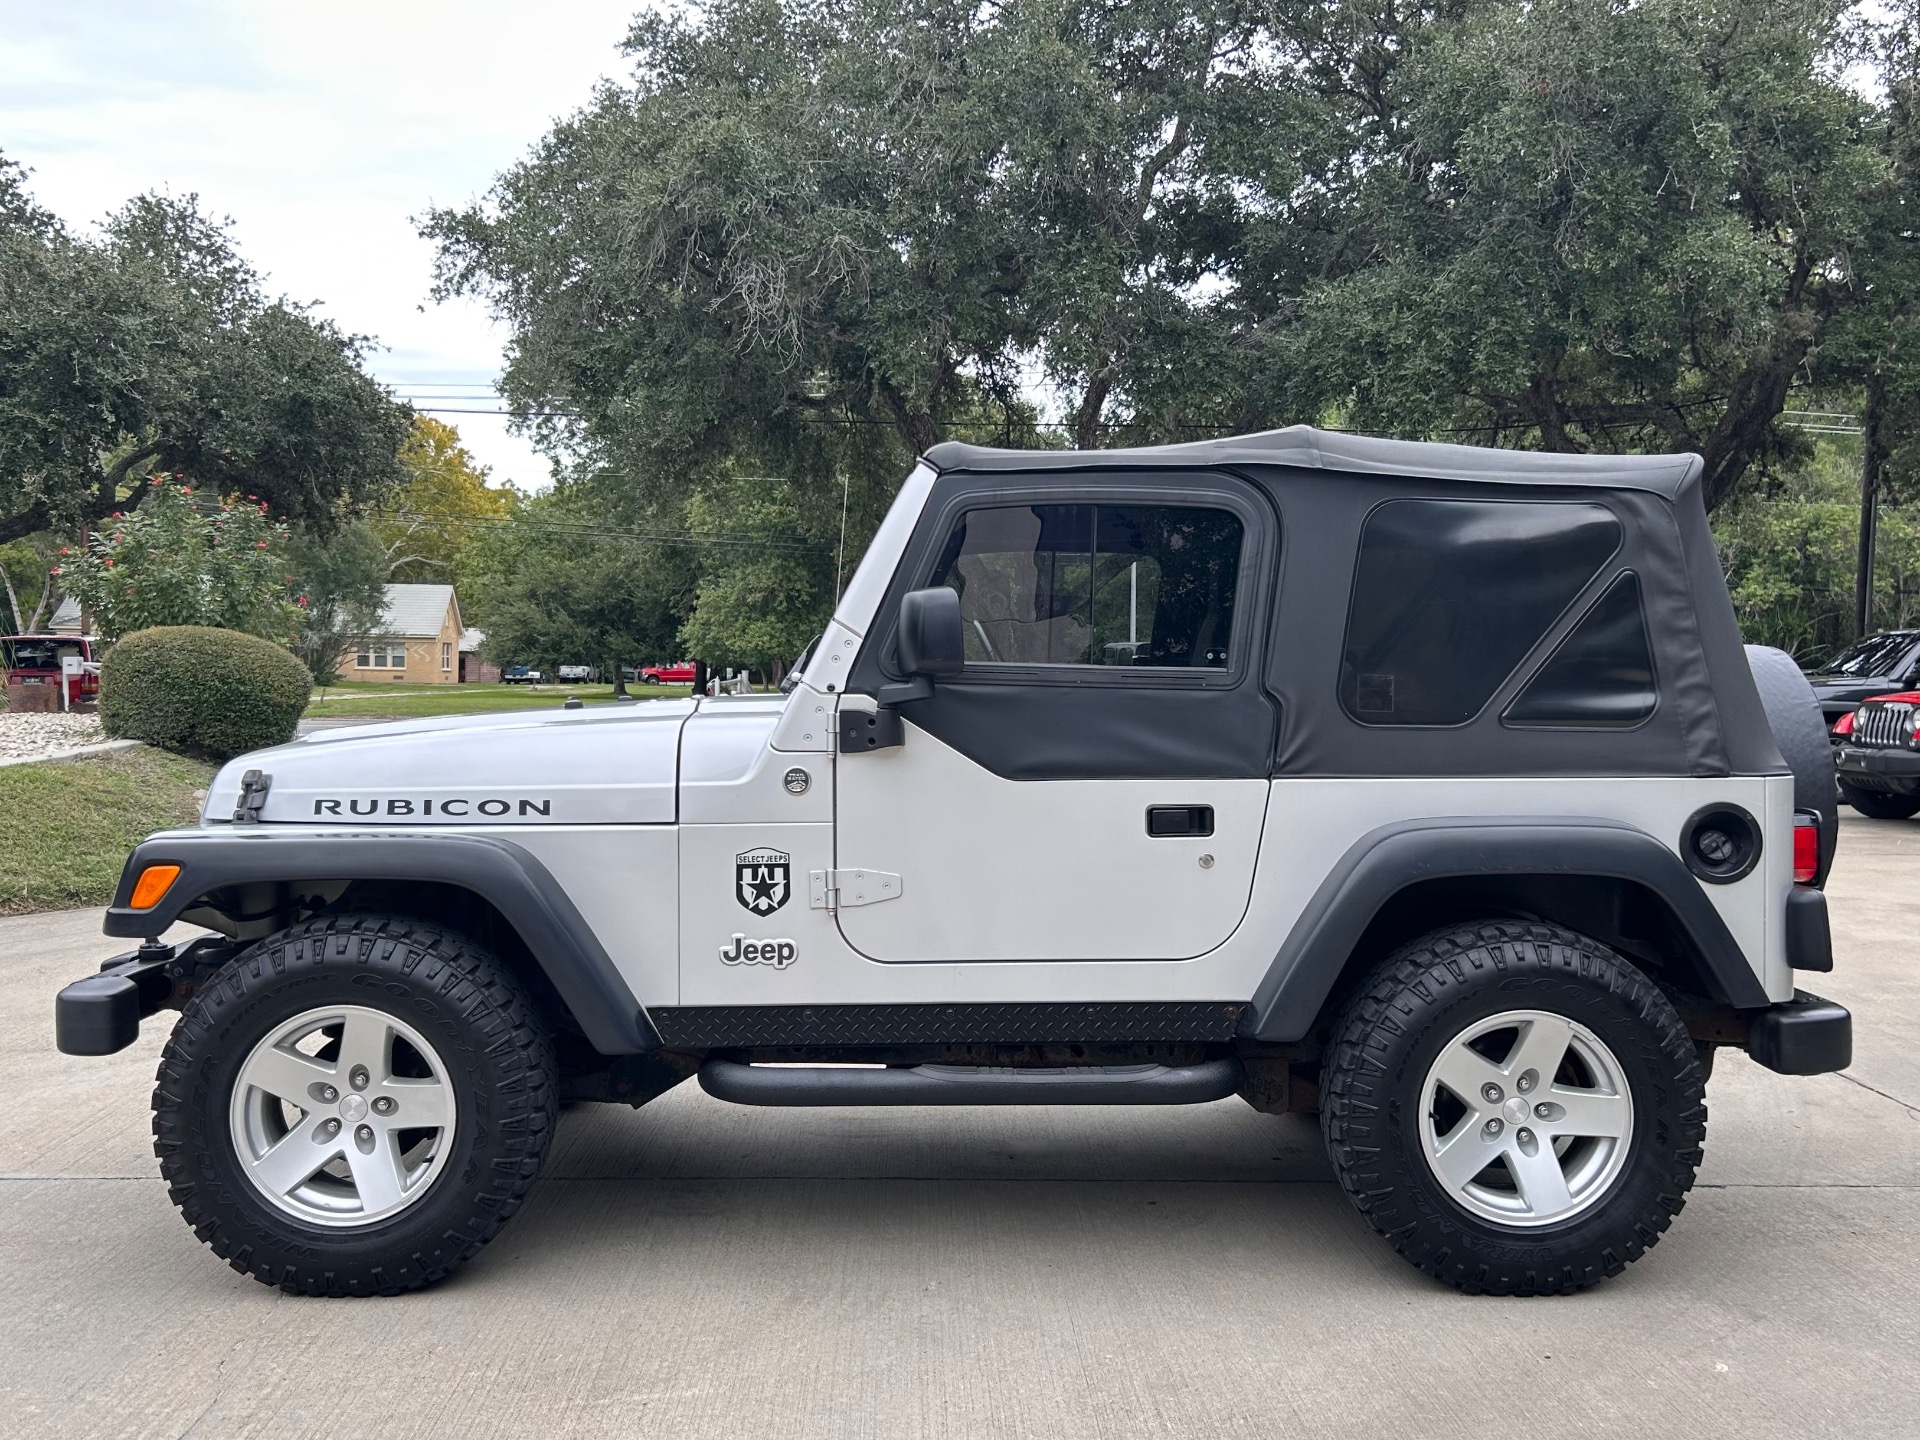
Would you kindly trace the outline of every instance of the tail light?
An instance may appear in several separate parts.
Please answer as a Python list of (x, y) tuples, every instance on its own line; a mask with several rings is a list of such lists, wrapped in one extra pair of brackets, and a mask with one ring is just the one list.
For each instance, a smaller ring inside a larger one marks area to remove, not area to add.
[(1793, 878), (1796, 884), (1811, 884), (1818, 875), (1820, 855), (1820, 823), (1817, 816), (1807, 812), (1798, 812), (1795, 818), (1793, 853)]
[(1834, 736), (1846, 737), (1851, 735), (1854, 727), (1856, 711), (1851, 710), (1841, 715), (1831, 727), (1831, 732)]

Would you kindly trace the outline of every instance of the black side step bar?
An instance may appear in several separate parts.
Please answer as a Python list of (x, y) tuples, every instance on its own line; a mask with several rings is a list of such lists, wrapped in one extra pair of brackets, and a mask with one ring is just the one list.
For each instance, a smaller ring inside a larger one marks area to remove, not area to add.
[(1187, 1066), (1134, 1065), (1034, 1068), (922, 1065), (911, 1067), (771, 1066), (708, 1058), (697, 1071), (701, 1087), (714, 1097), (738, 1104), (768, 1106), (1080, 1105), (1101, 1104), (1171, 1105), (1211, 1102), (1235, 1093), (1243, 1081), (1242, 1063), (1230, 1057)]

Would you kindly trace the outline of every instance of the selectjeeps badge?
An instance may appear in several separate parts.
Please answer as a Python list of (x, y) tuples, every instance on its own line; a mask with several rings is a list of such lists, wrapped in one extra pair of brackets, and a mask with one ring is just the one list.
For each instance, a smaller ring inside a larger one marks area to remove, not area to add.
[(756, 849), (736, 855), (736, 897), (742, 906), (757, 915), (769, 915), (783, 907), (791, 895), (790, 854), (772, 849)]

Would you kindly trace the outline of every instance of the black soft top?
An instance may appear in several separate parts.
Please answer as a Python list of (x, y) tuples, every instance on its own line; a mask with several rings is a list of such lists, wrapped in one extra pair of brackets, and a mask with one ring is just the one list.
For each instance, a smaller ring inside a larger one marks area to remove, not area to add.
[(1698, 455), (1575, 455), (1374, 438), (1298, 425), (1249, 435), (1162, 446), (1089, 451), (1010, 450), (947, 441), (928, 450), (925, 458), (938, 470), (1016, 470), (1075, 469), (1087, 467), (1197, 465), (1228, 467), (1283, 465), (1382, 476), (1416, 477), (1430, 480), (1633, 489), (1675, 500), (1698, 479), (1704, 464)]
[[(1574, 455), (1392, 440), (1294, 426), (1255, 434), (1165, 446), (1091, 451), (998, 449), (947, 441), (923, 457), (941, 475), (931, 508), (1036, 477), (1063, 495), (1116, 471), (1136, 471), (1142, 483), (1183, 487), (1190, 475), (1232, 476), (1267, 494), (1291, 539), (1274, 575), (1276, 629), (1261, 684), (1279, 712), (1271, 723), (1250, 711), (1213, 736), (1194, 735), (1195, 755), (1226, 753), (1231, 727), (1264, 736), (1274, 726), (1275, 775), (1675, 775), (1780, 774), (1785, 770), (1748, 664), (1702, 498), (1702, 460), (1696, 455)], [(1362, 724), (1335, 700), (1361, 532), (1375, 507), (1393, 499), (1568, 500), (1572, 491), (1617, 517), (1625, 537), (1584, 598), (1553, 623), (1536, 653), (1506, 683), (1516, 688), (1541, 665), (1597, 594), (1626, 571), (1638, 577), (1660, 698), (1652, 717), (1632, 728), (1515, 728), (1502, 723), (1496, 703), (1462, 726)], [(1194, 758), (1191, 773), (1213, 773)], [(1070, 773), (1070, 753), (1054, 769)]]

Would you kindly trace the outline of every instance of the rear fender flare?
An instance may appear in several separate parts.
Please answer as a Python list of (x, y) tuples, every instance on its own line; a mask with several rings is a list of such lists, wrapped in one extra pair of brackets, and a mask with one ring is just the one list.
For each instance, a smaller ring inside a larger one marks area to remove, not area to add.
[(1544, 875), (1612, 878), (1645, 886), (1669, 906), (1719, 993), (1715, 998), (1740, 1009), (1770, 1004), (1762, 982), (1697, 881), (1671, 849), (1643, 830), (1614, 821), (1582, 817), (1456, 817), (1400, 822), (1375, 829), (1354, 843), (1316, 891), (1271, 964), (1241, 1022), (1241, 1034), (1264, 1042), (1294, 1042), (1309, 1034), (1373, 917), (1400, 891), (1422, 881), (1460, 877)]
[[(546, 867), (526, 849), (506, 839), (458, 834), (282, 834), (263, 826), (246, 826), (234, 834), (211, 830), (156, 835), (137, 847), (127, 861), (103, 928), (110, 937), (156, 937), (209, 892), (236, 885), (265, 882), (407, 881), (444, 884), (465, 889), (493, 906), (511, 925), (571, 1011), (590, 1043), (604, 1055), (642, 1053), (660, 1048), (656, 1033), (596, 934)], [(178, 864), (182, 871), (157, 906), (135, 911), (129, 904), (136, 879), (148, 865)]]

